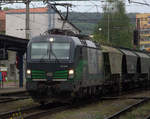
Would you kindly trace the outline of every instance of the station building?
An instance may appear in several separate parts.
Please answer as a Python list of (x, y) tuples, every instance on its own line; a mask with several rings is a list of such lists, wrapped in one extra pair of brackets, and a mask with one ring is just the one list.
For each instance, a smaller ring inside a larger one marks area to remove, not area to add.
[(142, 13), (140, 14), (136, 14), (136, 25), (138, 26), (136, 26), (139, 31), (140, 38), (139, 42), (140, 48), (141, 50), (145, 50), (150, 51), (150, 13)]

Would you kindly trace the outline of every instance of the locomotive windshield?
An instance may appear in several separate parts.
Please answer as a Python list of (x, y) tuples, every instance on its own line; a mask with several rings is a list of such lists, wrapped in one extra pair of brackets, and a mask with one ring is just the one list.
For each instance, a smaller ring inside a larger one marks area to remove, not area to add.
[(32, 43), (31, 46), (31, 59), (34, 60), (42, 60), (40, 59), (44, 60), (42, 59), (47, 60), (58, 60), (56, 59), (65, 60), (69, 60), (70, 58), (70, 43), (57, 42), (53, 42), (51, 43), (47, 42), (43, 43), (44, 42), (40, 42), (36, 43)]
[(51, 55), (50, 54), (50, 59), (57, 59), (55, 58), (60, 59), (69, 59), (70, 51), (70, 43), (52, 43), (52, 52), (57, 56)]
[(32, 43), (31, 48), (31, 59), (42, 59), (40, 58), (45, 59), (49, 59), (49, 51), (48, 53), (49, 48), (49, 44), (47, 43)]

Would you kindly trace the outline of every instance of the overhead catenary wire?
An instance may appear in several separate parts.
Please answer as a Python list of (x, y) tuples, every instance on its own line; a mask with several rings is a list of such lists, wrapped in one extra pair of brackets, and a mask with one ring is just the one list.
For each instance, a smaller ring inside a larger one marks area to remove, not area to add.
[[(81, 20), (88, 21), (92, 21), (97, 20), (98, 21), (100, 19), (89, 19), (91, 20), (85, 19), (76, 19), (79, 21), (83, 21)], [(39, 24), (47, 26), (47, 24), (42, 24), (44, 23), (38, 22), (36, 20), (37, 24)], [(90, 11), (91, 8), (90, 8), (86, 10), (87, 11), (82, 14), (86, 17), (86, 15), (84, 15), (85, 13)], [(99, 6), (97, 5), (96, 4), (92, 2), (94, 4), (92, 5), (91, 6), (95, 5), (93, 6)], [(74, 19), (70, 19), (68, 20), (75, 21)], [(118, 19), (113, 20), (117, 22), (119, 19), (117, 20)], [(75, 5), (79, 7), (80, 6), (82, 5)], [(42, 15), (45, 17), (47, 16)], [(134, 20), (136, 20), (135, 18)], [(33, 22), (35, 22), (34, 20)], [(145, 1), (146, 0), (144, 0), (144, 1)], [(91, 1), (90, 0), (90, 2), (91, 2)], [(86, 5), (85, 4), (85, 6), (86, 6)], [(79, 9), (79, 8), (78, 7), (78, 9)], [(73, 11), (73, 10), (72, 9), (72, 11)], [(133, 21), (133, 18), (132, 19)]]
[[(102, 4), (97, 1), (96, 4), (94, 0), (94, 3), (92, 0), (92, 3), (90, 2), (91, 0), (88, 2), (86, 3), (88, 4), (82, 4), (79, 2), (75, 2), (77, 3), (72, 2), (73, 6), (71, 9), (77, 12), (80, 11), (81, 12), (85, 13), (83, 12), (94, 12), (92, 11), (97, 12), (98, 12), (102, 10), (101, 6), (102, 8)], [(34, 5), (35, 3), (38, 7), (42, 6), (45, 7), (45, 4), (41, 2), (34, 2)], [(132, 6), (132, 4), (125, 4), (125, 6)], [(140, 4), (135, 4), (133, 5), (140, 6), (144, 6)], [(22, 8), (22, 6), (23, 5), (19, 4), (21, 6), (17, 8)], [(81, 11), (81, 7), (82, 7), (82, 11)], [(32, 8), (31, 4), (30, 7)], [(66, 3), (68, 2), (66, 1), (65, 1)], [(57, 1), (56, 3), (58, 3)], [(12, 8), (12, 5), (11, 6)]]
[[(85, 15), (83, 15), (89, 11), (89, 9), (82, 14), (82, 15), (86, 17), (88, 16)], [(78, 19), (79, 21), (84, 20), (88, 21), (89, 20), (85, 18), (86, 19)], [(90, 21), (94, 20), (92, 21), (97, 20), (99, 19), (91, 19), (89, 21)], [(41, 14), (43, 17), (47, 17), (45, 16)], [(72, 10), (71, 10), (73, 12), (77, 12)], [(39, 24), (43, 24), (44, 25), (43, 23), (39, 23)], [(101, 13), (96, 14), (99, 15)], [(73, 20), (75, 19), (71, 19), (69, 20)], [(76, 17), (75, 21), (77, 19)], [(116, 18), (115, 20), (117, 21)], [(33, 20), (32, 22), (34, 22)], [(79, 9), (79, 8), (78, 7), (78, 9)], [(71, 13), (70, 12), (70, 14), (71, 14)], [(17, 17), (18, 17), (18, 16), (17, 15)], [(132, 19), (133, 19), (133, 18), (132, 17)], [(143, 20), (142, 19), (142, 21), (143, 21)], [(146, 20), (145, 19), (145, 21), (146, 21)], [(45, 25), (46, 25), (46, 24), (45, 23)]]
[[(86, 13), (81, 13), (83, 14), (84, 18), (78, 18), (74, 19), (76, 18), (69, 18), (69, 20), (74, 21), (80, 21), (78, 22), (83, 21), (92, 21), (99, 20), (102, 18), (98, 19), (93, 18), (89, 19), (86, 19), (85, 17), (87, 17), (88, 16), (84, 14)], [(135, 17), (129, 19), (132, 20), (136, 21), (136, 19), (140, 19), (140, 21), (148, 21), (148, 18), (133, 18)], [(40, 24), (46, 26), (48, 25), (34, 20), (30, 20), (30, 22), (34, 22), (38, 24)], [(26, 19), (20, 16), (14, 15), (16, 17), (20, 19), (24, 20)], [(119, 19), (113, 18), (115, 19), (111, 19), (111, 21), (116, 21), (117, 22), (121, 20)], [(47, 18), (47, 17), (41, 14), (43, 17)], [(54, 19), (57, 20), (59, 19)], [(106, 20), (107, 20), (107, 19), (106, 18)]]
[(150, 4), (145, 0), (142, 1), (144, 2), (139, 1), (141, 2), (133, 0), (128, 0), (130, 4), (131, 3), (142, 5), (150, 6)]

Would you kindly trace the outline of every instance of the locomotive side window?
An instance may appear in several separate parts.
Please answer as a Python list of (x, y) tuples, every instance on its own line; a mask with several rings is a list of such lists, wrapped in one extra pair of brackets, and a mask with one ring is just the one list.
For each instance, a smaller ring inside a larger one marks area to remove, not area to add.
[(40, 58), (45, 59), (49, 59), (49, 51), (48, 53), (49, 48), (49, 44), (47, 43), (32, 43), (31, 48), (31, 59), (42, 59)]
[(60, 59), (69, 59), (70, 57), (70, 43), (52, 43), (52, 51), (50, 55), (50, 59), (57, 59), (55, 58)]

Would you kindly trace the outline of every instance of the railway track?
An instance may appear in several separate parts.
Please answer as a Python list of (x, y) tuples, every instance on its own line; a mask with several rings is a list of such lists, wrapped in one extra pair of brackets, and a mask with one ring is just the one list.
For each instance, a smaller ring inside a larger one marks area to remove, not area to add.
[(11, 97), (7, 96), (1, 96), (0, 99), (0, 104), (3, 103), (11, 102), (19, 100), (28, 99), (31, 97), (27, 96), (22, 97), (24, 96), (19, 97), (15, 97), (9, 96)]
[[(96, 99), (95, 101), (91, 100), (87, 101), (82, 101), (78, 103), (71, 105), (67, 104), (53, 103), (55, 104), (51, 103), (44, 106), (40, 106), (40, 105), (33, 107), (25, 108), (19, 109), (21, 110), (16, 110), (8, 112), (0, 113), (0, 119), (22, 118), (25, 119), (36, 119), (53, 114), (59, 112), (63, 111), (67, 109), (74, 108), (82, 107), (88, 104), (94, 103), (94, 102), (102, 100), (100, 99)], [(136, 99), (141, 100), (138, 103), (131, 105), (118, 112), (111, 116), (107, 118), (104, 119), (113, 119), (118, 117), (121, 116), (127, 112), (128, 112), (141, 105), (142, 104), (143, 104), (149, 100), (150, 100), (150, 98), (148, 97), (126, 97), (126, 99)], [(107, 97), (106, 99), (106, 96), (103, 100), (105, 99), (107, 100), (110, 99), (125, 99), (122, 97)], [(146, 118), (146, 119), (150, 119), (150, 118)]]
[(149, 115), (144, 119), (150, 119), (150, 115)]
[(0, 93), (0, 96), (28, 96), (29, 95), (27, 91), (19, 91), (17, 92), (8, 92)]
[(87, 105), (88, 104), (94, 102), (90, 100), (91, 101), (84, 101), (84, 102), (82, 101), (78, 103), (77, 102), (72, 104), (68, 103), (50, 103), (46, 105), (42, 106), (39, 105), (34, 107), (24, 108), (23, 108), (19, 110), (12, 110), (14, 111), (0, 113), (0, 119), (9, 119), (13, 118), (12, 119), (16, 118), (31, 119), (38, 119), (38, 118), (53, 114), (59, 112), (63, 111), (67, 109), (74, 108), (76, 108)]
[[(94, 101), (90, 100), (82, 102), (82, 100), (80, 103), (71, 105), (64, 105), (60, 106), (60, 105), (56, 107), (52, 108), (47, 108), (49, 109), (42, 110), (29, 114), (28, 113), (25, 117), (24, 115), (24, 119), (36, 119), (49, 115), (59, 112), (66, 110), (66, 109), (75, 108), (86, 106), (88, 104), (95, 103), (93, 102), (99, 101), (101, 101), (97, 99)], [(118, 117), (124, 114), (129, 111), (130, 111), (135, 108), (145, 103), (149, 100), (150, 100), (150, 98), (148, 97), (127, 97), (124, 99), (134, 99), (141, 100), (137, 103), (129, 106), (117, 113), (105, 119), (113, 119)], [(123, 99), (122, 97), (120, 98), (115, 97), (118, 99)], [(111, 99), (113, 98), (108, 98)]]
[(134, 99), (139, 100), (146, 99), (150, 99), (150, 97), (103, 97), (99, 99), (104, 100), (110, 100), (123, 99)]
[(150, 114), (145, 118), (146, 119), (150, 119)]
[(20, 114), (24, 113), (22, 112), (32, 111), (40, 107), (38, 106), (33, 106), (35, 107), (22, 108), (23, 109), (13, 110), (8, 112), (4, 112), (0, 113), (0, 119), (9, 119), (14, 117), (18, 115), (13, 115), (16, 114), (22, 113)]
[(44, 116), (44, 115), (51, 114), (61, 111), (62, 111), (70, 107), (71, 106), (61, 104), (51, 103), (53, 104), (49, 104), (42, 106), (39, 105), (37, 106), (25, 108), (23, 108), (19, 110), (15, 110), (13, 111), (0, 113), (0, 119), (5, 119), (16, 118), (31, 119), (37, 119)]
[[(105, 118), (106, 119), (115, 119), (120, 117), (121, 116), (125, 115), (126, 113), (131, 111), (144, 104), (150, 100), (150, 98), (146, 98), (144, 99), (143, 99), (136, 103), (128, 106), (120, 111), (110, 116)], [(149, 117), (148, 119), (150, 119)], [(147, 119), (147, 118), (146, 117), (146, 119)]]
[(41, 117), (53, 114), (59, 112), (66, 110), (64, 109), (69, 109), (69, 106), (65, 105), (67, 106), (60, 106), (48, 109), (44, 110), (41, 110), (35, 113), (35, 112), (31, 114), (26, 114), (28, 115), (24, 116), (24, 119), (37, 119)]

